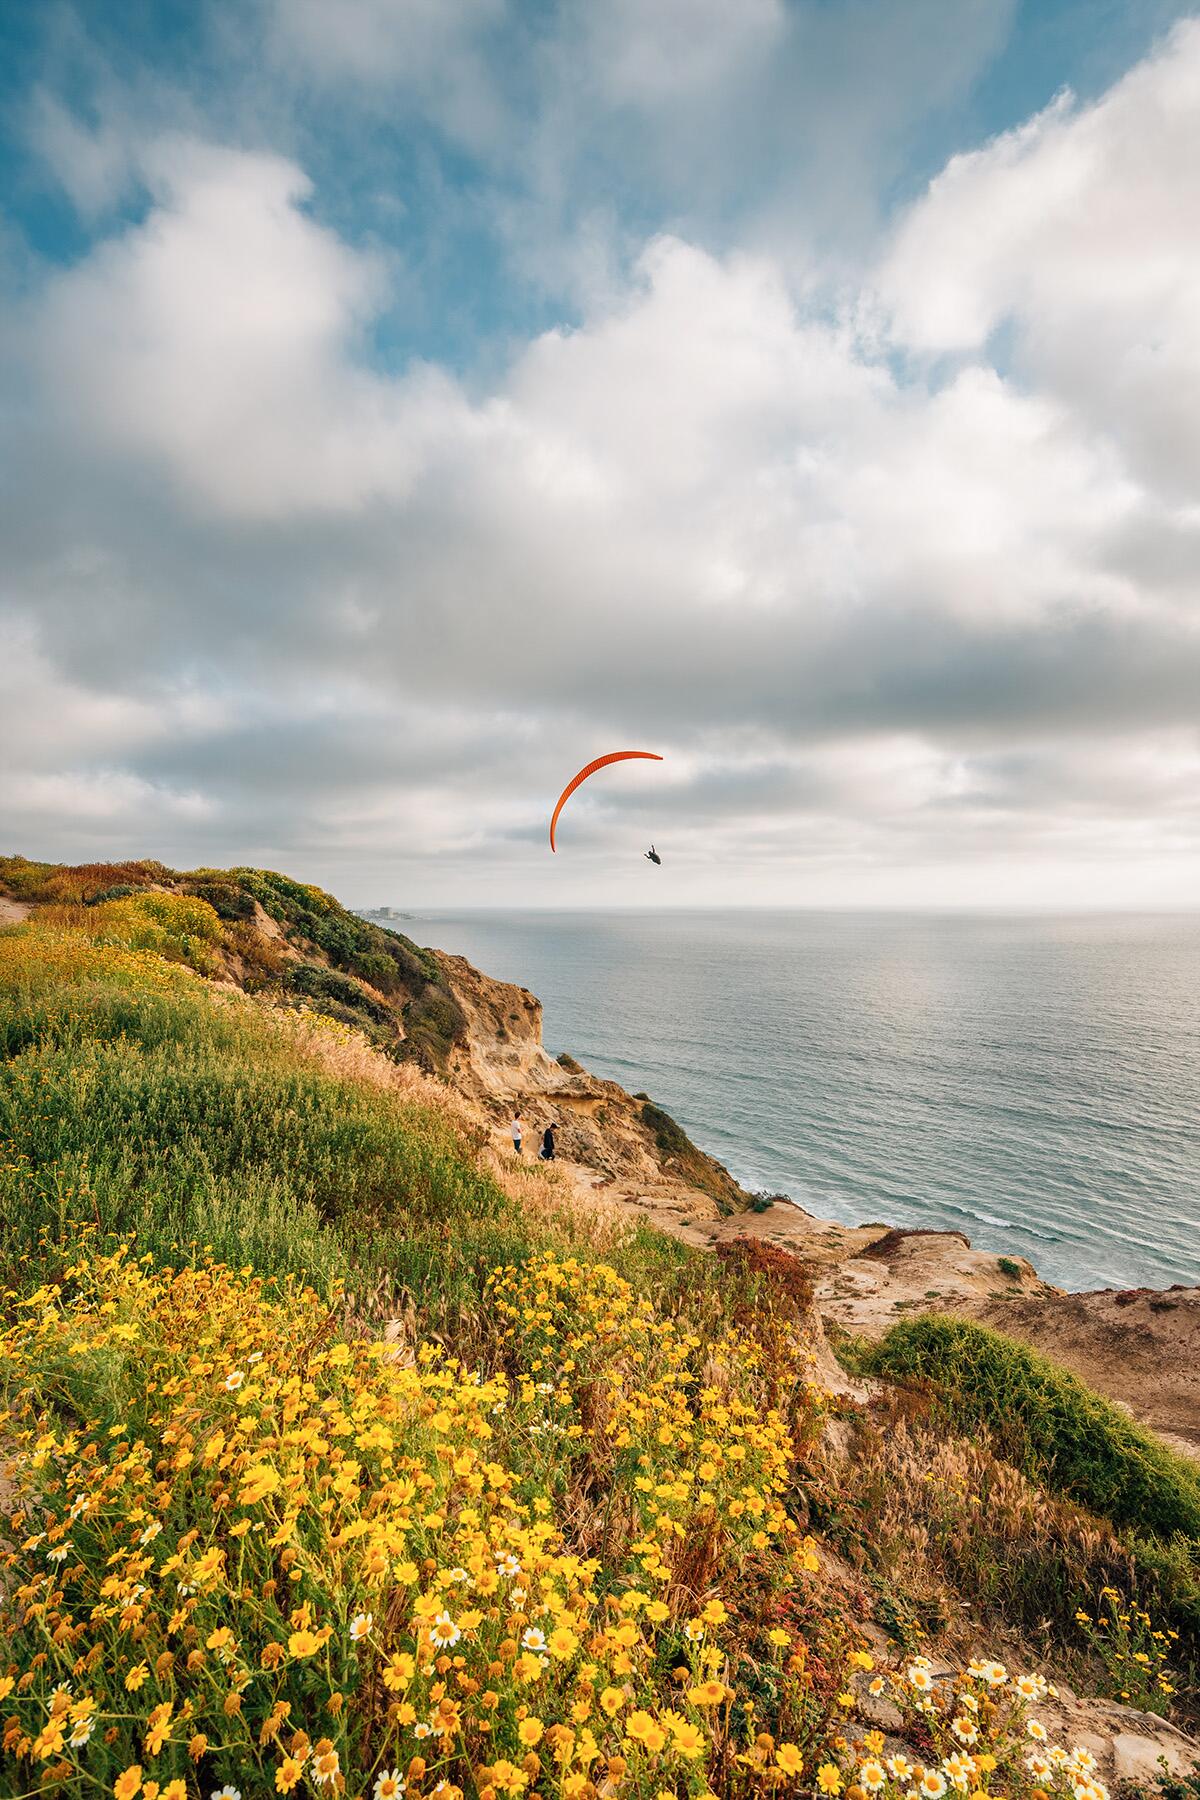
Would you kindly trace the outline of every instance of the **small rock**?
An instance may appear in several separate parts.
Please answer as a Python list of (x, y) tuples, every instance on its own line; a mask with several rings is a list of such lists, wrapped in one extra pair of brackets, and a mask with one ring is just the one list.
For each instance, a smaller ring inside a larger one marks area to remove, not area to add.
[(827, 1416), (823, 1423), (820, 1434), (822, 1446), (837, 1460), (845, 1460), (849, 1458), (854, 1438), (854, 1428), (848, 1420)]
[(1167, 1738), (1149, 1737), (1120, 1732), (1112, 1738), (1113, 1771), (1116, 1781), (1143, 1782), (1153, 1781), (1161, 1772), (1160, 1759), (1164, 1759), (1171, 1774), (1180, 1775), (1197, 1766), (1196, 1754), (1186, 1746)]
[(895, 1733), (900, 1731), (903, 1725), (903, 1715), (893, 1701), (883, 1695), (871, 1695), (865, 1686), (859, 1690), (857, 1697), (859, 1715), (874, 1727), (886, 1733)]

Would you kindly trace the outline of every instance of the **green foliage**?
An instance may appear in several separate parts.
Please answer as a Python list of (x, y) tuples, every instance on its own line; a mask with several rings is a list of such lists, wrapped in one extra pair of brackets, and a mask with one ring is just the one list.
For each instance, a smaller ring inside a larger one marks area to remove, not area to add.
[[(405, 1034), (401, 1052), (435, 1073), (444, 1070), (452, 1047), (465, 1032), (465, 1016), (442, 976), (436, 957), (402, 935), (356, 917), (323, 891), (271, 871), (240, 868), (231, 872), (244, 892), (256, 899), (293, 939), (296, 935), (325, 954), (337, 970), (368, 984), (399, 1005)], [(345, 995), (325, 997), (344, 1007), (361, 1009), (361, 1004)]]
[(1200, 1539), (1200, 1475), (1153, 1437), (1067, 1372), (997, 1332), (959, 1319), (926, 1316), (894, 1325), (868, 1361), (872, 1374), (931, 1383), (944, 1412), (961, 1431), (989, 1428), (1007, 1459), (1042, 1486), (1067, 1496), (1119, 1526), (1166, 1540), (1178, 1535)]
[[(87, 1224), (107, 1233), (133, 1232), (154, 1263), (198, 1257), (206, 1244), (218, 1259), (269, 1276), (300, 1276), (327, 1297), (341, 1281), (376, 1313), (411, 1295), (429, 1325), (448, 1331), (477, 1314), (487, 1270), (520, 1263), (545, 1246), (594, 1257), (588, 1224), (568, 1212), (530, 1210), (509, 1199), (477, 1162), (480, 1145), (447, 1111), (330, 1071), (306, 1042), (304, 1030), (296, 1017), (216, 992), (179, 964), (29, 924), (0, 937), (0, 1286), (23, 1288), (45, 1277), (41, 1246)], [(728, 1318), (738, 1290), (708, 1258), (642, 1228), (619, 1246), (619, 1267), (642, 1292), (660, 1294), (665, 1309), (708, 1324)], [(309, 965), (323, 984), (346, 979), (320, 965)]]
[(373, 996), (356, 981), (321, 964), (300, 963), (288, 965), (286, 972), (286, 984), (292, 991), (308, 998), (318, 1010), (362, 1029), (374, 1041), (386, 1044), (394, 1042), (396, 1035), (396, 1019), (392, 1010)]
[(127, 883), (119, 883), (90, 897), (84, 904), (94, 907), (108, 901), (124, 898), (139, 893), (140, 889)]
[(1101, 1591), (1094, 1612), (1082, 1609), (1075, 1616), (1094, 1656), (1105, 1668), (1114, 1695), (1141, 1710), (1165, 1716), (1177, 1691), (1169, 1661), (1180, 1641), (1178, 1632), (1156, 1626), (1150, 1613), (1135, 1603), (1130, 1604), (1115, 1587), (1105, 1586)]
[[(730, 1323), (760, 1347), (769, 1388), (786, 1408), (804, 1388), (791, 1337), (773, 1327), (797, 1310), (804, 1270), (768, 1247), (704, 1255), (644, 1227), (598, 1249), (595, 1220), (552, 1210), (553, 1185), (541, 1171), (522, 1170), (514, 1201), (480, 1168), (480, 1135), (448, 1107), (412, 1100), (410, 1090), (364, 1081), (357, 1038), (341, 1063), (313, 1046), (349, 1044), (336, 1026), (212, 988), (177, 960), (184, 942), (242, 957), (252, 938), (280, 954), (263, 978), (392, 1045), (402, 1017), (406, 1052), (435, 1067), (452, 1049), (459, 1017), (439, 979), (437, 960), (412, 946), (414, 983), (383, 990), (402, 963), (374, 937), (408, 942), (346, 914), (326, 894), (260, 871), (172, 876), (176, 888), (102, 898), (116, 884), (67, 871), (76, 896), (0, 939), (0, 1285), (25, 1290), (55, 1276), (45, 1248), (87, 1223), (104, 1234), (133, 1231), (152, 1264), (203, 1263), (206, 1254), (268, 1276), (299, 1276), (329, 1299), (344, 1285), (374, 1320), (412, 1298), (422, 1329), (437, 1331), (456, 1353), (488, 1367), (486, 1272), (552, 1247), (588, 1262), (603, 1258), (705, 1347)], [(794, 1500), (879, 1582), (877, 1614), (900, 1640), (953, 1618), (958, 1594), (982, 1617), (1050, 1635), (1058, 1648), (1080, 1633), (1074, 1608), (1109, 1580), (1180, 1630), (1187, 1657), (1200, 1639), (1194, 1522), (1200, 1515), (1200, 1483), (1164, 1449), (1079, 1384), (996, 1334), (945, 1320), (923, 1320), (893, 1332), (880, 1348), (840, 1344), (838, 1353), (860, 1371), (895, 1375), (922, 1387), (896, 1396), (929, 1430), (907, 1468), (895, 1461), (896, 1432), (882, 1433), (877, 1469), (858, 1447), (852, 1479), (803, 1478)], [(1125, 1539), (1039, 1492), (1010, 1493), (995, 1458), (962, 1481), (928, 1479), (947, 1424), (986, 1444), (985, 1425), (1005, 1455), (1036, 1480), (1121, 1524)], [(660, 1153), (691, 1180), (722, 1175), (664, 1111), (644, 1101), (642, 1117)], [(300, 964), (284, 959), (285, 945), (257, 934), (250, 917), (256, 896), (297, 947), (315, 946)], [(115, 918), (159, 937), (108, 936)], [(356, 960), (354, 969), (314, 960), (316, 953)], [(42, 864), (42, 887), (64, 873)]]
[(388, 931), (345, 910), (334, 898), (316, 887), (299, 883), (272, 871), (239, 868), (231, 872), (245, 892), (258, 900), (266, 912), (291, 931), (300, 933), (327, 955), (335, 967), (372, 983), (384, 993), (441, 983), (436, 958), (400, 934)]
[(188, 892), (208, 903), (222, 920), (229, 922), (253, 919), (255, 911), (253, 896), (236, 883), (224, 878), (188, 881)]
[(451, 1049), (465, 1027), (465, 1019), (457, 1002), (448, 990), (430, 986), (404, 1008), (403, 1016), (406, 1035), (404, 1050), (428, 1070), (436, 1073), (444, 1069)]
[(474, 1295), (485, 1268), (518, 1258), (521, 1247), (540, 1240), (492, 1180), (474, 1166), (473, 1150), (444, 1113), (367, 1085), (341, 1081), (319, 1067), (278, 1019), (244, 1003), (217, 1004), (204, 985), (163, 992), (144, 991), (120, 966), (101, 976), (87, 963), (49, 984), (0, 982), (0, 1280), (19, 1281), (23, 1259), (35, 1257), (43, 1227), (54, 1233), (83, 1218), (115, 1233), (133, 1230), (156, 1261), (174, 1255), (179, 1244), (210, 1244), (222, 1259), (269, 1274), (300, 1274), (326, 1293), (338, 1279), (362, 1291), (384, 1280), (395, 1289), (425, 1282), (437, 1265), (437, 1307), (452, 1310)]
[(1020, 1280), (1021, 1272), (1018, 1264), (1009, 1257), (999, 1257), (997, 1265), (1001, 1273), (1011, 1280)]
[(1164, 1755), (1159, 1760), (1159, 1772), (1156, 1777), (1159, 1800), (1200, 1800), (1200, 1767), (1194, 1768), (1190, 1773), (1178, 1775), (1172, 1774)]

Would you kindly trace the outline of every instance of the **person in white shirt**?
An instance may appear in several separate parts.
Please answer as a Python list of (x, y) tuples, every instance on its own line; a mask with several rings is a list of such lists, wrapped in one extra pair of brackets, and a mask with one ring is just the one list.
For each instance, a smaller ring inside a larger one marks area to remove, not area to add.
[(523, 1123), (519, 1113), (515, 1113), (510, 1126), (516, 1156), (522, 1156), (522, 1142), (524, 1131)]

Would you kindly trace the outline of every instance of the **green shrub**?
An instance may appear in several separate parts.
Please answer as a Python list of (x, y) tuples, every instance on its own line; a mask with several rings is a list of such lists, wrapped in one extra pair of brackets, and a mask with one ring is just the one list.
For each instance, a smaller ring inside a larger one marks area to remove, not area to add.
[[(204, 1245), (220, 1260), (270, 1276), (298, 1276), (328, 1297), (341, 1282), (372, 1312), (391, 1308), (407, 1293), (430, 1328), (463, 1333), (479, 1315), (486, 1273), (552, 1246), (594, 1260), (594, 1226), (570, 1211), (531, 1210), (509, 1199), (477, 1161), (481, 1141), (444, 1110), (359, 1080), (331, 1074), (291, 1015), (219, 993), (180, 964), (32, 922), (0, 936), (0, 1288), (25, 1290), (53, 1277), (45, 1245), (65, 1241), (85, 1223), (105, 1233), (136, 1232), (140, 1248), (156, 1264), (202, 1259)], [(712, 1259), (641, 1226), (616, 1249), (622, 1274), (700, 1330), (728, 1321), (739, 1291)], [(346, 979), (320, 965), (309, 965), (323, 983)], [(439, 1021), (427, 1012), (417, 1024), (432, 1036)]]
[(404, 1050), (432, 1073), (444, 1071), (451, 1048), (465, 1030), (465, 1016), (454, 997), (448, 990), (428, 987), (405, 1008), (403, 1015), (406, 1038)]
[(724, 1213), (731, 1212), (745, 1205), (745, 1197), (735, 1181), (722, 1166), (699, 1149), (671, 1116), (650, 1101), (644, 1101), (639, 1116), (651, 1133), (661, 1161), (665, 1165), (669, 1163), (680, 1177), (715, 1199)]
[(318, 1010), (330, 1010), (329, 1003), (334, 1003), (337, 1009), (333, 1016), (344, 1017), (349, 1013), (356, 1023), (385, 1028), (389, 1036), (395, 1036), (396, 1022), (393, 1011), (371, 995), (355, 980), (323, 965), (310, 963), (292, 963), (286, 970), (286, 984), (291, 990), (307, 997), (314, 1002)]
[(989, 1428), (1006, 1458), (1035, 1481), (1121, 1526), (1166, 1540), (1178, 1535), (1200, 1539), (1200, 1475), (1153, 1436), (1066, 1371), (995, 1331), (958, 1319), (926, 1316), (894, 1325), (868, 1360), (872, 1374), (931, 1383), (941, 1409), (960, 1431)]
[[(465, 1032), (466, 1019), (443, 977), (435, 955), (400, 935), (346, 911), (332, 896), (272, 871), (240, 868), (230, 872), (244, 892), (256, 900), (282, 926), (294, 944), (297, 938), (321, 951), (339, 971), (369, 985), (399, 1006), (404, 1036), (396, 1054), (413, 1059), (432, 1072), (444, 1072), (452, 1046)], [(361, 989), (356, 1000), (345, 989), (337, 995), (328, 989), (320, 1004), (341, 1018), (363, 1017)]]
[(1011, 1280), (1020, 1280), (1021, 1272), (1019, 1265), (1009, 1257), (1000, 1257), (997, 1265), (1001, 1273)]
[(272, 871), (238, 868), (231, 872), (243, 890), (258, 900), (266, 912), (289, 931), (302, 935), (327, 955), (337, 968), (368, 980), (386, 994), (403, 988), (418, 989), (427, 984), (442, 985), (436, 958), (398, 933), (388, 931), (345, 910), (332, 896)]
[(89, 906), (94, 907), (108, 901), (125, 898), (142, 891), (130, 884), (117, 884), (93, 895), (84, 903)]
[(226, 880), (188, 882), (188, 892), (208, 903), (223, 921), (231, 922), (248, 920), (254, 918), (255, 908), (253, 897), (234, 882)]
[[(204, 983), (151, 957), (28, 926), (0, 940), (0, 1284), (22, 1285), (22, 1269), (36, 1270), (42, 1234), (58, 1238), (83, 1219), (115, 1233), (137, 1231), (141, 1247), (158, 1262), (178, 1255), (183, 1246), (209, 1244), (229, 1263), (308, 1279), (324, 1294), (340, 1279), (357, 1290), (413, 1288), (440, 1318), (476, 1300), (485, 1270), (543, 1239), (475, 1162), (474, 1151), (446, 1114), (394, 1093), (332, 1076), (303, 1049), (288, 1021), (245, 1002), (219, 1001)], [(176, 986), (150, 987), (156, 967)]]

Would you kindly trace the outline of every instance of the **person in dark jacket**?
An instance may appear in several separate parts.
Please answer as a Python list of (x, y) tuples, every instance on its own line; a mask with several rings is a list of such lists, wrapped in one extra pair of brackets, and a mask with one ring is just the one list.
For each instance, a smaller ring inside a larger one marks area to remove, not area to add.
[(555, 1134), (558, 1128), (557, 1122), (552, 1122), (546, 1126), (543, 1133), (539, 1155), (541, 1160), (554, 1160), (556, 1153)]

